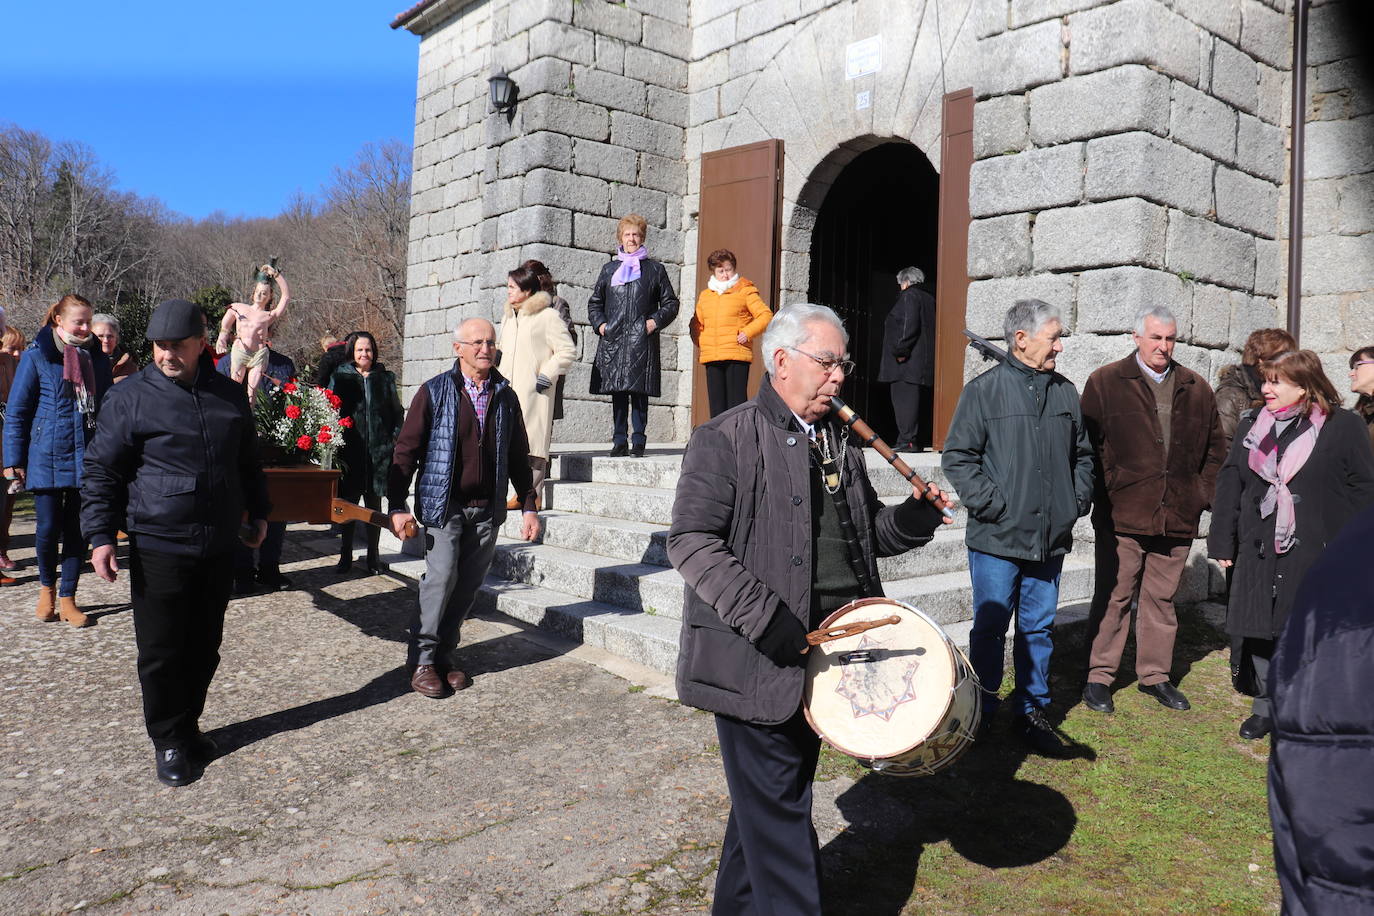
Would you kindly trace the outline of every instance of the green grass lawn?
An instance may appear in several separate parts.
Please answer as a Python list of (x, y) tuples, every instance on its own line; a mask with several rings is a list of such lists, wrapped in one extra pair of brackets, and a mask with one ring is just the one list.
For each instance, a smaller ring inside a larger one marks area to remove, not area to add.
[[(1079, 703), (1087, 659), (1083, 646), (1057, 647), (1052, 682), (1057, 701), (1052, 719), (1063, 717), (1062, 733), (1079, 744), (1075, 759), (1051, 760), (1027, 754), (1011, 731), (1009, 710), (1003, 709), (991, 733), (949, 771), (924, 779), (874, 775), (843, 755), (824, 750), (819, 779), (845, 775), (859, 780), (838, 798), (851, 826), (825, 848), (824, 859), (835, 913), (989, 914), (994, 913), (1165, 914), (1278, 912), (1278, 889), (1273, 867), (1265, 782), (1268, 744), (1240, 740), (1235, 729), (1248, 712), (1248, 700), (1233, 693), (1222, 638), (1203, 623), (1185, 623), (1180, 635), (1175, 676), (1194, 705), (1190, 712), (1171, 711), (1136, 690), (1134, 680), (1117, 691), (1115, 715), (1096, 714)], [(1122, 671), (1133, 671), (1129, 652)]]

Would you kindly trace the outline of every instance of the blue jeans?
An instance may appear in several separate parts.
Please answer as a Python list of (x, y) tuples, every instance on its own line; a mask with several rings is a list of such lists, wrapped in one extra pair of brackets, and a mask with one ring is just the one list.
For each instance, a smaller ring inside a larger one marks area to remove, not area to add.
[(75, 597), (80, 569), (85, 557), (87, 545), (82, 535), (80, 525), (80, 494), (77, 488), (33, 489), (36, 520), (35, 546), (37, 558), (39, 583), (44, 586), (58, 585), (59, 539), (61, 543), (59, 597)]
[(1048, 675), (1053, 646), (1052, 627), (1056, 612), (1063, 556), (1042, 562), (1004, 558), (969, 549), (969, 559), (974, 607), (974, 618), (969, 640), (969, 660), (984, 689), (984, 717), (990, 716), (996, 708), (1004, 667), (1005, 635), (1013, 613), (1017, 616), (1013, 650), (1016, 689), (1012, 695), (1020, 714), (1047, 707), (1050, 702)]

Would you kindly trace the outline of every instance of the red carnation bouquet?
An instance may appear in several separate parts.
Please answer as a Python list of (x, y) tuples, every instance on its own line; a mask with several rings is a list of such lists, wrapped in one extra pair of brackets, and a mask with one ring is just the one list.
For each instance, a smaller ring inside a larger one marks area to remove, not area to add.
[(270, 391), (260, 391), (254, 402), (255, 423), (259, 438), (288, 455), (293, 453), (326, 469), (334, 466), (335, 456), (342, 442), (337, 430), (347, 423), (340, 420), (338, 409), (341, 401), (334, 393), (322, 388), (301, 385), (294, 379)]

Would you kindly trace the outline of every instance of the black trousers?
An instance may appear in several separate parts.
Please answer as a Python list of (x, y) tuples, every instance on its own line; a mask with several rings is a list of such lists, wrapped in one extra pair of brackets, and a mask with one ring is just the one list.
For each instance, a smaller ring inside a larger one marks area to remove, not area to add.
[(931, 418), (933, 402), (933, 386), (896, 381), (890, 385), (890, 396), (898, 428), (898, 446), (904, 446), (910, 443), (923, 447), (931, 444)]
[(212, 678), (218, 665), (225, 613), (232, 587), (232, 555), (199, 558), (138, 549), (136, 545), (130, 551), (131, 592), (138, 657), (137, 664), (147, 731), (156, 748), (182, 747), (195, 736)]
[[(349, 523), (341, 527), (340, 559), (351, 561), (353, 557), (354, 531), (360, 525), (364, 529), (368, 562), (375, 565), (378, 559), (381, 529), (377, 526), (360, 523)], [(379, 512), (381, 508), (381, 499), (379, 494), (349, 491), (341, 493), (341, 498), (363, 505), (367, 508)]]
[(747, 391), (750, 363), (738, 360), (721, 360), (704, 363), (711, 418), (716, 416), (728, 409), (743, 403), (747, 398)]
[(792, 914), (812, 916), (821, 912), (821, 866), (818, 840), (812, 821), (812, 786), (821, 740), (809, 726), (800, 710), (788, 722), (775, 726), (758, 725), (719, 715), (715, 716), (720, 748), (732, 805), (719, 864), (712, 913), (718, 916), (729, 914)]
[(647, 442), (645, 431), (647, 423), (648, 394), (622, 392), (611, 393), (613, 416), (613, 445), (627, 444), (627, 424), (632, 431), (628, 437), (630, 446), (643, 446)]

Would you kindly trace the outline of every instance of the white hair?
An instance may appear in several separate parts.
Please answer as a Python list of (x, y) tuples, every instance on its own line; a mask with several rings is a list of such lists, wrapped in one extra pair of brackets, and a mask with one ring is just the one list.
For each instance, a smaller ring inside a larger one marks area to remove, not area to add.
[(1037, 299), (1018, 300), (1009, 308), (1004, 320), (1004, 339), (1008, 346), (1012, 345), (1017, 331), (1022, 331), (1033, 338), (1045, 324), (1052, 320), (1062, 320), (1060, 310), (1056, 307)]
[(1144, 306), (1136, 313), (1134, 326), (1136, 335), (1144, 337), (1145, 333), (1145, 323), (1147, 318), (1154, 318), (1164, 324), (1171, 324), (1177, 326), (1177, 321), (1172, 311), (1167, 306)]
[(902, 269), (896, 276), (897, 282), (901, 285), (916, 285), (924, 282), (925, 277), (923, 272), (917, 267), (912, 266)]
[(795, 303), (780, 308), (767, 325), (762, 338), (762, 347), (770, 372), (776, 372), (775, 355), (779, 349), (795, 349), (810, 337), (812, 324), (827, 323), (838, 329), (847, 348), (849, 336), (839, 316), (827, 306), (810, 303)]
[(119, 322), (115, 316), (107, 313), (97, 313), (91, 318), (90, 325), (93, 327), (98, 324), (107, 324), (112, 328), (117, 336), (122, 336), (122, 330)]

